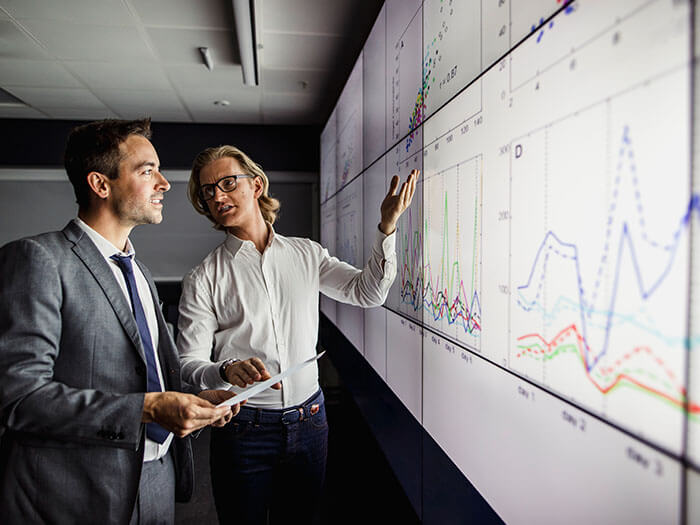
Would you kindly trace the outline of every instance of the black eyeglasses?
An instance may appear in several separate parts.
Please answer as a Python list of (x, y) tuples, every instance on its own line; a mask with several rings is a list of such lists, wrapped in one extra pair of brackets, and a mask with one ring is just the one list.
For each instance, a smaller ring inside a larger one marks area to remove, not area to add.
[(212, 184), (205, 184), (200, 187), (199, 194), (202, 200), (207, 201), (215, 197), (217, 187), (224, 192), (233, 192), (237, 187), (237, 180), (240, 178), (254, 178), (254, 175), (244, 174), (237, 175), (232, 175), (223, 177)]

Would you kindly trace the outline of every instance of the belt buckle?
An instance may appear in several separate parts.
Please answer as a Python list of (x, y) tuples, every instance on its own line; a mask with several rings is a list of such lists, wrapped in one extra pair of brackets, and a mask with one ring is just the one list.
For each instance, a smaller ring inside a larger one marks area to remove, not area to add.
[[(282, 422), (285, 424), (292, 423), (303, 419), (303, 408), (292, 408), (287, 410), (286, 410), (282, 413), (281, 418)], [(295, 413), (298, 415), (298, 419), (295, 421), (286, 421), (285, 418), (288, 414), (293, 414), (291, 413)]]

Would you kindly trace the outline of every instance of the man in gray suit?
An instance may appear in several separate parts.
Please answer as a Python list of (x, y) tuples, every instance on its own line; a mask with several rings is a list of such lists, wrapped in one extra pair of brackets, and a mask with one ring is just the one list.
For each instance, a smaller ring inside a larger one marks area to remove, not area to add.
[[(139, 121), (100, 121), (73, 129), (66, 148), (65, 165), (79, 205), (78, 216), (62, 230), (13, 242), (0, 249), (0, 424), (5, 431), (0, 441), (0, 519), (4, 523), (171, 523), (174, 519), (174, 500), (187, 501), (192, 493), (192, 454), (188, 434), (207, 425), (223, 426), (238, 410), (239, 406), (218, 408), (214, 405), (233, 394), (223, 391), (202, 391), (197, 396), (182, 392), (178, 356), (158, 304), (157, 290), (147, 269), (133, 259), (133, 247), (127, 237), (135, 225), (162, 222), (163, 194), (171, 187), (159, 170), (159, 159), (150, 141), (150, 119)], [(261, 378), (270, 377), (261, 364)]]

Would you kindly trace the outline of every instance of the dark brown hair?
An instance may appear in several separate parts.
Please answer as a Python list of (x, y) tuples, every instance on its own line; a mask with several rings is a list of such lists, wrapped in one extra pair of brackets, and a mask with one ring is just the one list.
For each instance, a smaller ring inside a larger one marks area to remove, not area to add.
[(67, 174), (74, 189), (77, 203), (81, 209), (87, 208), (89, 204), (90, 187), (87, 183), (87, 175), (93, 171), (101, 173), (112, 179), (117, 179), (119, 170), (119, 164), (122, 158), (120, 146), (130, 135), (140, 135), (150, 140), (151, 135), (151, 118), (130, 121), (111, 119), (93, 122), (74, 128), (69, 135), (64, 155), (64, 164)]

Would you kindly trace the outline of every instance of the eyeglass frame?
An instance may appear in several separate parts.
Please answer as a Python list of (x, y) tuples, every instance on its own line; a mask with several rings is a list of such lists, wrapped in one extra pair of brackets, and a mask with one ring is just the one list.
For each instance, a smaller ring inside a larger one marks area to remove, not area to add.
[[(212, 199), (216, 196), (216, 192), (215, 188), (219, 188), (222, 192), (227, 193), (231, 192), (236, 190), (238, 185), (238, 178), (256, 178), (258, 175), (244, 174), (236, 174), (234, 175), (228, 175), (223, 177), (219, 179), (213, 183), (200, 185), (198, 193), (201, 200), (206, 202)], [(220, 182), (226, 179), (230, 179), (230, 177), (234, 179), (235, 184), (233, 188), (229, 190), (226, 190), (219, 185)], [(206, 198), (204, 194), (204, 187), (212, 188), (213, 192), (209, 198)]]

